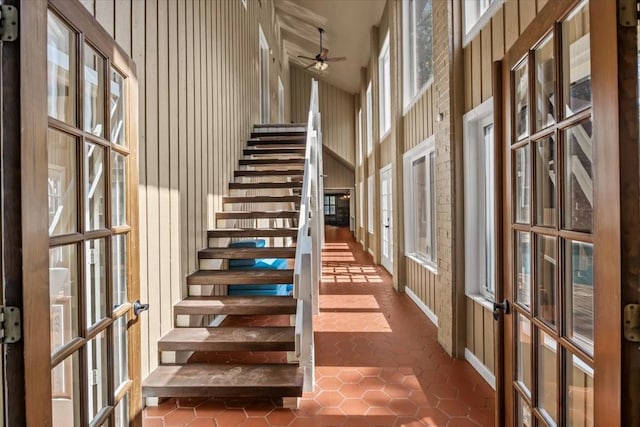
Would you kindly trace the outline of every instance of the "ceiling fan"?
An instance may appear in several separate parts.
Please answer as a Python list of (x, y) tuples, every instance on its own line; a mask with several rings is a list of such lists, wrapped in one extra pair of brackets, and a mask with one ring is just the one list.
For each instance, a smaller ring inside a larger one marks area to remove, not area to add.
[(319, 71), (324, 71), (328, 68), (329, 62), (337, 62), (346, 60), (346, 57), (339, 57), (331, 58), (327, 57), (328, 51), (330, 51), (326, 48), (323, 48), (322, 41), (323, 33), (326, 31), (322, 28), (318, 28), (320, 36), (320, 52), (314, 58), (305, 56), (298, 55), (299, 58), (315, 61), (304, 68), (308, 69), (312, 67)]

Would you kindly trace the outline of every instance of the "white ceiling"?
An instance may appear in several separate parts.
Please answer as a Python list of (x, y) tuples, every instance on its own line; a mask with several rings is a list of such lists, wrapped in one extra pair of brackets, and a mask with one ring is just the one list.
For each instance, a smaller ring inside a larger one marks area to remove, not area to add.
[(312, 67), (308, 70), (314, 74), (320, 74), (319, 78), (352, 94), (360, 90), (360, 69), (367, 66), (370, 55), (370, 28), (379, 23), (384, 10), (385, 0), (276, 0), (276, 10), (280, 24), (285, 50), (291, 62), (304, 68), (311, 62), (297, 57), (300, 55), (314, 57), (319, 51), (319, 40), (318, 27), (324, 27), (323, 46), (329, 49), (329, 57), (347, 56), (347, 61), (331, 63), (327, 71), (319, 73)]

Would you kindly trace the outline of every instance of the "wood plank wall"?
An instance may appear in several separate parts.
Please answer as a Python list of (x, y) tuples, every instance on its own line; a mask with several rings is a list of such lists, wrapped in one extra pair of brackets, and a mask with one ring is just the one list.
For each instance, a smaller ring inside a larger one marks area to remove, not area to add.
[(206, 230), (213, 226), (213, 213), (221, 207), (220, 197), (225, 195), (238, 159), (253, 124), (259, 121), (258, 25), (261, 25), (272, 51), (270, 75), (271, 118), (276, 119), (278, 110), (278, 75), (288, 91), (288, 61), (281, 57), (281, 42), (276, 23), (273, 0), (249, 1), (246, 11), (240, 0), (226, 1), (192, 0), (81, 0), (85, 6), (133, 59), (137, 65), (140, 99), (139, 111), (140, 239), (141, 301), (151, 303), (150, 311), (142, 317), (142, 377), (158, 364), (157, 339), (173, 327), (172, 305), (186, 296), (185, 276), (197, 268), (197, 251), (207, 245)]
[(323, 158), (323, 166), (326, 177), (324, 180), (324, 189), (345, 189), (354, 188), (355, 177), (354, 170), (346, 166), (339, 160), (335, 158), (332, 154), (325, 151)]
[[(504, 5), (498, 10), (487, 25), (464, 48), (464, 78), (465, 112), (470, 111), (492, 96), (492, 78), (491, 74), (493, 61), (500, 60), (531, 22), (548, 0), (506, 0)], [(467, 297), (467, 325), (466, 346), (490, 371), (494, 373), (493, 358), (494, 339), (493, 334), (493, 321), (489, 308)]]
[[(350, 165), (355, 165), (355, 150), (356, 124), (353, 119), (355, 108), (355, 99), (353, 95), (323, 81), (319, 81), (319, 93), (320, 109), (322, 125), (323, 143)], [(292, 64), (290, 70), (291, 121), (307, 123), (309, 106), (311, 79), (315, 76)]]

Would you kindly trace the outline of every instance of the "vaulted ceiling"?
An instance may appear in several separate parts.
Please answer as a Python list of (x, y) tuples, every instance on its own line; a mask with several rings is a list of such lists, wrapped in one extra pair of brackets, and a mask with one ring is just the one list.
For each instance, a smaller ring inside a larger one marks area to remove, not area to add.
[(384, 10), (385, 0), (276, 0), (276, 10), (280, 24), (284, 47), (292, 63), (302, 67), (309, 65), (311, 61), (298, 58), (298, 55), (313, 57), (319, 53), (319, 27), (324, 28), (323, 46), (329, 49), (329, 57), (347, 56), (347, 61), (331, 63), (327, 71), (319, 73), (313, 67), (308, 70), (318, 75), (322, 79), (335, 86), (351, 93), (357, 93), (360, 88), (360, 69), (367, 66), (370, 55), (370, 28), (379, 23)]

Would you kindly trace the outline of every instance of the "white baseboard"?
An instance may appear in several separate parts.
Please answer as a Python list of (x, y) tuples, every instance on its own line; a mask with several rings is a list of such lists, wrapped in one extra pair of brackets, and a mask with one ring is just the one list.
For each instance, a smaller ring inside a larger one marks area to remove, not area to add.
[(472, 366), (483, 378), (494, 390), (496, 389), (495, 376), (469, 349), (465, 348), (465, 358)]
[(406, 285), (405, 286), (405, 292), (407, 295), (429, 319), (437, 328), (438, 326), (438, 318), (432, 310)]
[(368, 248), (367, 251), (371, 256), (375, 256), (374, 251), (370, 248)]

